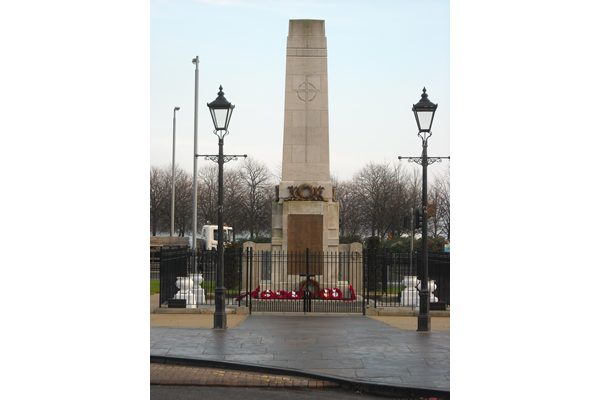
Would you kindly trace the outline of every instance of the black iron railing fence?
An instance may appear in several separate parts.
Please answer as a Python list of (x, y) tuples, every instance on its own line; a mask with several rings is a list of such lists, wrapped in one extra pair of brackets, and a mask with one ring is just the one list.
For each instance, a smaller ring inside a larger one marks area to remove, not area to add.
[[(437, 297), (439, 302), (444, 302), (448, 305), (450, 305), (450, 253), (442, 252), (428, 252), (428, 274), (430, 280), (434, 280), (437, 287), (433, 293)], [(422, 253), (418, 253), (417, 257), (418, 259), (418, 265), (420, 265)], [(418, 278), (420, 279), (420, 272), (419, 270)]]
[(162, 249), (159, 254), (159, 258), (160, 268), (159, 272), (160, 286), (160, 305), (166, 304), (168, 300), (173, 299), (176, 294), (180, 291), (180, 288), (176, 285), (178, 277), (188, 277), (189, 273), (191, 272), (189, 266), (189, 260), (192, 253), (186, 249)]
[[(245, 251), (225, 251), (225, 285), (227, 289), (226, 304), (250, 307), (250, 311), (308, 312), (365, 312), (365, 307), (417, 307), (419, 302), (418, 284), (421, 277), (421, 253), (391, 253), (384, 250), (365, 249), (362, 253), (283, 252), (255, 251), (250, 248)], [(181, 249), (163, 249), (156, 258), (151, 255), (151, 278), (157, 275), (157, 264), (160, 283), (160, 306), (196, 308), (200, 305), (214, 305), (216, 281), (217, 251)], [(431, 302), (450, 304), (450, 253), (429, 252), (429, 277), (433, 289)]]
[(160, 252), (158, 251), (152, 251), (151, 249), (150, 254), (150, 280), (159, 280), (160, 278)]
[[(373, 307), (417, 307), (419, 303), (419, 284), (421, 277), (421, 253), (414, 252), (411, 259), (410, 253), (394, 253), (376, 249), (365, 249), (363, 253), (365, 280), (365, 296)], [(450, 253), (434, 252), (429, 252), (428, 262), (429, 268), (429, 279), (435, 288), (432, 292), (431, 302), (446, 302), (446, 306), (450, 304)]]
[[(183, 306), (195, 308), (199, 305), (214, 305), (216, 281), (217, 252), (213, 250), (163, 249), (160, 253), (160, 307), (166, 306), (173, 307)], [(242, 257), (242, 251), (226, 251), (224, 259), (225, 263), (225, 280), (224, 284), (227, 289), (226, 304), (233, 304), (235, 298), (239, 297)]]
[(249, 248), (244, 255), (245, 263), (244, 274), (245, 290), (238, 300), (239, 305), (250, 307), (250, 311), (302, 312), (363, 312), (363, 293), (362, 258), (360, 254), (311, 252), (285, 252), (253, 251)]

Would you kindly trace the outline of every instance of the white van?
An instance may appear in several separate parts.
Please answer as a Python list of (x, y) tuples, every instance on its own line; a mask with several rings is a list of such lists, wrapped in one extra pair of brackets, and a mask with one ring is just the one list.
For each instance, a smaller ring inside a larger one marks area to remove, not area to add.
[[(200, 248), (207, 250), (217, 250), (218, 242), (218, 225), (203, 225), (201, 232), (201, 237), (200, 239), (201, 243)], [(225, 245), (231, 242), (233, 237), (233, 228), (224, 225), (223, 230), (224, 238), (223, 243)]]

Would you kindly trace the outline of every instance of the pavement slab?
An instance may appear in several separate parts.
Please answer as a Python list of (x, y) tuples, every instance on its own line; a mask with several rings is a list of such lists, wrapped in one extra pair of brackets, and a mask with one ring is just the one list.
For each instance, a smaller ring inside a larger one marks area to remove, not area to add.
[[(225, 364), (232, 369), (195, 367), (151, 363), (151, 384), (222, 386), (303, 387), (334, 387), (345, 382), (367, 382), (389, 393), (389, 388), (407, 388), (408, 392), (433, 390), (436, 394), (430, 398), (449, 398), (450, 364), (449, 338), (450, 318), (431, 316), (431, 333), (417, 332), (417, 317), (326, 313), (289, 313), (255, 312), (251, 315), (227, 314), (227, 330), (213, 330), (214, 318), (213, 313), (179, 314), (152, 313), (158, 306), (158, 295), (151, 295), (150, 314), (151, 335), (150, 355), (208, 364), (212, 363)], [(252, 372), (252, 368), (267, 368), (270, 373)], [(166, 370), (171, 371), (169, 379), (165, 381)], [(307, 373), (311, 378), (294, 375)], [(181, 367), (186, 372), (176, 372)], [(161, 367), (152, 369), (152, 365)], [(286, 376), (285, 371), (292, 375)]]
[[(398, 317), (381, 317), (375, 318), (358, 315), (254, 315), (244, 316), (238, 326), (223, 330), (216, 330), (206, 327), (151, 327), (151, 355), (162, 355), (194, 359), (230, 361), (240, 364), (272, 366), (293, 372), (298, 371), (318, 373), (327, 376), (352, 379), (353, 381), (450, 390), (449, 374), (450, 330), (442, 330), (425, 333), (410, 329), (399, 329), (391, 325), (389, 319)], [(204, 315), (198, 314), (189, 316), (198, 318)], [(386, 318), (386, 322), (377, 319)]]

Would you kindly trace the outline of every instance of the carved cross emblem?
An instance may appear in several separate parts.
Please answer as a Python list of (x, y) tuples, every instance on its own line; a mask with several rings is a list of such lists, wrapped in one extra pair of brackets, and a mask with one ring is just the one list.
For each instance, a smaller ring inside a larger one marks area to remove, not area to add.
[(308, 81), (308, 76), (305, 76), (305, 81), (299, 85), (298, 89), (294, 89), (298, 97), (301, 101), (306, 103), (312, 101), (316, 96), (319, 91), (315, 86)]

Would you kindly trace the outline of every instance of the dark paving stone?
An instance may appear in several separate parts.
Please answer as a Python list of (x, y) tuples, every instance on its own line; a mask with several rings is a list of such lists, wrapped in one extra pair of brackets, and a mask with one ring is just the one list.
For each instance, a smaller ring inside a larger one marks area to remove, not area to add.
[(323, 358), (321, 353), (319, 352), (300, 353), (296, 352), (297, 353), (280, 353), (274, 354), (274, 360), (322, 360)]
[(332, 369), (363, 368), (363, 363), (359, 360), (319, 360), (315, 361), (311, 360), (288, 360), (288, 368), (301, 369), (303, 370), (317, 367), (321, 369)]
[(251, 315), (242, 322), (239, 327), (221, 331), (208, 328), (173, 328), (151, 327), (151, 354), (255, 364), (300, 370), (334, 376), (395, 385), (406, 385), (450, 389), (449, 377), (450, 339), (449, 332), (418, 333), (414, 331), (401, 331), (365, 316), (291, 316)]
[(245, 363), (253, 363), (258, 364), (259, 361), (264, 361), (273, 360), (273, 354), (260, 354), (244, 355), (237, 354), (233, 355), (225, 355), (225, 361), (237, 361)]
[(203, 349), (180, 348), (171, 348), (166, 355), (169, 356), (175, 357), (196, 358), (204, 358)]
[(240, 355), (247, 354), (267, 354), (265, 349), (247, 349), (235, 348), (237, 349), (231, 348), (222, 349), (216, 348), (205, 348), (203, 354), (207, 355), (212, 354), (214, 355), (219, 354), (225, 354), (223, 355), (232, 354), (236, 354)]
[(158, 349), (163, 348), (167, 349), (172, 348), (198, 348), (198, 343), (175, 342), (159, 342), (161, 343), (156, 343), (151, 347), (154, 349)]
[(357, 378), (356, 373), (356, 369), (345, 369), (339, 368), (333, 369), (325, 369), (318, 368), (314, 369), (308, 369), (305, 371), (317, 374), (331, 375), (336, 376), (353, 379)]

